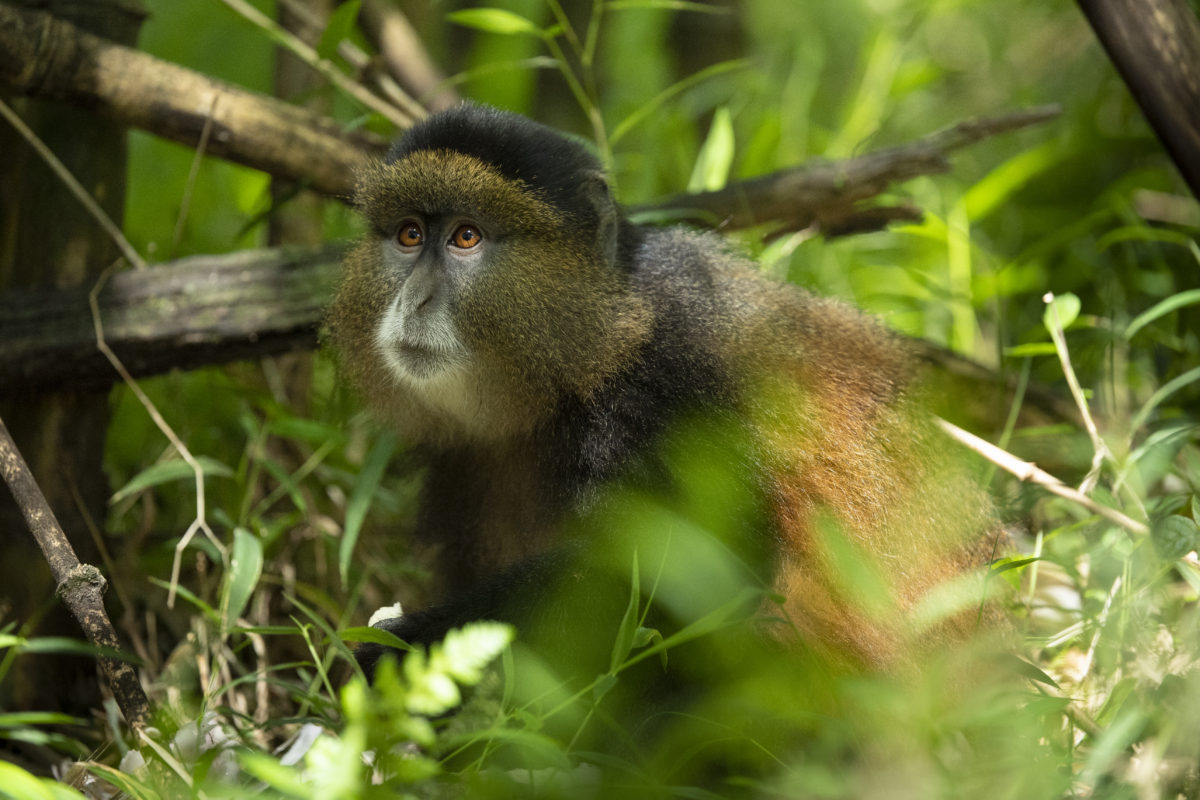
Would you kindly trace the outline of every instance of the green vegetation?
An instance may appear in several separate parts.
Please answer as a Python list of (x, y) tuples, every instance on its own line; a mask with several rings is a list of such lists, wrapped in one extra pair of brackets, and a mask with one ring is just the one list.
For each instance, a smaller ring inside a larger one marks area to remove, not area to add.
[[(1036, 404), (1024, 393), (981, 434), (1148, 528), (1139, 534), (995, 468), (984, 467), (1004, 516), (1019, 523), (1014, 549), (988, 576), (1008, 599), (1017, 628), (1008, 657), (987, 640), (933, 655), (915, 674), (881, 676), (849, 670), (814, 653), (765, 654), (743, 641), (732, 608), (707, 609), (673, 638), (644, 625), (642, 581), (660, 562), (634, 564), (629, 614), (619, 630), (591, 632), (612, 644), (612, 668), (587, 687), (560, 687), (494, 625), (470, 628), (368, 687), (351, 675), (348, 642), (383, 635), (358, 627), (378, 605), (423, 603), (424, 550), (412, 534), (419, 476), (404, 469), (403, 444), (381, 434), (342, 390), (327, 354), (164, 376), (141, 383), (204, 466), (207, 514), (215, 539), (198, 534), (184, 553), (174, 608), (166, 606), (176, 542), (196, 516), (195, 481), (127, 388), (113, 389), (107, 466), (115, 491), (106, 528), (115, 560), (103, 567), (127, 616), (117, 627), (135, 643), (162, 705), (153, 741), (135, 742), (121, 729), (53, 714), (0, 713), (0, 736), (92, 759), (91, 772), (138, 798), (248, 795), (324, 798), (488, 796), (1143, 798), (1200, 796), (1200, 530), (1200, 212), (1074, 6), (1027, 0), (758, 0), (712, 5), (674, 0), (572, 2), (569, 24), (557, 0), (497, 0), (487, 9), (432, 2), (413, 20), (465, 95), (533, 115), (595, 141), (629, 205), (821, 158), (837, 159), (904, 142), (966, 118), (1051, 102), (1063, 105), (1059, 120), (962, 150), (949, 174), (893, 187), (925, 212), (922, 223), (849, 238), (743, 236), (768, 271), (818, 292), (848, 298), (901, 331), (936, 342), (1090, 411), (1098, 433), (1064, 417), (1026, 426), (1016, 412)], [(263, 244), (272, 201), (264, 175), (206, 158), (179, 224), (192, 153), (133, 132), (126, 234), (152, 260)], [(264, 33), (208, 0), (154, 0), (141, 43), (150, 53), (268, 92), (273, 44)], [(718, 678), (685, 715), (650, 712), (650, 723), (629, 726), (606, 705), (632, 667), (653, 665), (701, 639)], [(671, 510), (633, 499), (613, 512), (634, 530), (679, 513), (702, 543), (714, 505)], [(0, 681), (16, 660), (70, 649), (71, 642), (23, 637), (0, 619)], [(0, 761), (0, 797), (78, 796)], [(356, 224), (348, 210), (330, 202), (310, 220), (331, 240), (352, 236)], [(325, 88), (334, 115), (348, 123), (387, 127)], [(848, 578), (878, 606), (888, 602), (867, 568)], [(716, 549), (673, 543), (710, 564), (690, 567), (728, 573)], [(465, 692), (464, 712), (440, 718)], [(712, 504), (738, 500), (701, 489)]]

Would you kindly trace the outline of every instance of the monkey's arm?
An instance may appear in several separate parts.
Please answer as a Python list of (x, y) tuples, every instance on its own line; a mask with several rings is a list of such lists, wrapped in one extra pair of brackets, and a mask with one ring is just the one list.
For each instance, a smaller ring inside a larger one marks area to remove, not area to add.
[[(535, 622), (539, 638), (563, 641), (570, 632), (568, 626), (581, 624), (582, 619), (574, 614), (584, 612), (573, 603), (558, 603), (564, 583), (582, 584), (586, 576), (579, 571), (585, 562), (580, 545), (571, 543), (517, 563), (482, 582), (474, 588), (457, 594), (445, 601), (415, 612), (381, 621), (375, 626), (394, 634), (408, 644), (426, 647), (443, 639), (449, 631), (475, 621), (488, 620), (507, 622), (517, 626), (522, 637)], [(403, 659), (403, 652), (376, 643), (360, 643), (355, 651), (355, 657), (369, 680), (373, 677), (378, 660), (390, 654)], [(588, 585), (583, 595), (606, 609), (612, 602), (602, 597), (612, 593), (596, 586), (595, 569), (586, 573)]]

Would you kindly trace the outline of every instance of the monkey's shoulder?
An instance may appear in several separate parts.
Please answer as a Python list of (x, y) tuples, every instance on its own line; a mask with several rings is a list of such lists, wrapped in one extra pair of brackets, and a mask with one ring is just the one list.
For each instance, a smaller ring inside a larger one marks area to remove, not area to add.
[(913, 349), (907, 340), (855, 306), (767, 276), (733, 244), (717, 234), (676, 227), (646, 232), (639, 248), (633, 277), (638, 290), (653, 300), (660, 320), (682, 336), (704, 337), (734, 371), (753, 378), (778, 377), (814, 384), (855, 388), (865, 396), (881, 398), (893, 397), (911, 383), (917, 369)]

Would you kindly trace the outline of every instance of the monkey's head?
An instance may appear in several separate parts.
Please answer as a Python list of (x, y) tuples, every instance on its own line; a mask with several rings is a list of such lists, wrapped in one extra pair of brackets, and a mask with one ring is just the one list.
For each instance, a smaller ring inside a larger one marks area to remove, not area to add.
[(375, 409), (413, 435), (496, 437), (528, 430), (565, 395), (590, 396), (611, 374), (628, 365), (649, 333), (652, 313), (630, 288), (628, 270), (621, 256), (632, 234), (610, 194), (599, 163), (583, 146), (520, 116), (478, 106), (462, 106), (431, 117), (408, 131), (383, 161), (360, 174), (356, 202), (369, 227), (364, 241), (347, 257), (342, 284), (328, 316), (330, 335), (346, 370)]

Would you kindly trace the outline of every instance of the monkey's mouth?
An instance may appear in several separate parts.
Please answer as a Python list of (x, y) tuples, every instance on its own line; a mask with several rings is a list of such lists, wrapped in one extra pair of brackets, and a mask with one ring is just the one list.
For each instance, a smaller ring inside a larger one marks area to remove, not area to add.
[(404, 341), (395, 341), (386, 350), (387, 360), (393, 368), (405, 375), (417, 378), (428, 378), (449, 367), (455, 362), (454, 355), (444, 350)]

